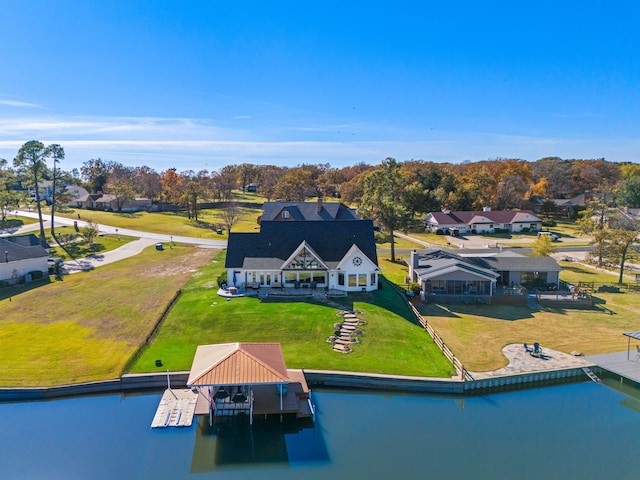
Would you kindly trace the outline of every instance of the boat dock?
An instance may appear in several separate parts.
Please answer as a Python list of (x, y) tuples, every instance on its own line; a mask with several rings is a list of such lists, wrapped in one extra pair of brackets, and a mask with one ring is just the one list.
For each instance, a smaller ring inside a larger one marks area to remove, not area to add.
[(196, 409), (198, 394), (189, 389), (175, 389), (167, 388), (164, 392), (151, 425), (151, 428), (182, 427), (187, 427), (192, 425), (193, 419)]
[[(297, 418), (313, 418), (315, 410), (310, 398), (310, 391), (302, 370), (288, 369), (287, 373), (290, 381), (282, 397), (282, 410), (280, 406), (280, 394), (277, 386), (272, 384), (251, 386), (252, 404), (252, 410), (249, 410), (249, 403), (243, 403), (237, 404), (226, 400), (218, 403), (215, 412), (217, 416), (234, 415), (243, 410), (256, 416), (265, 416), (287, 414), (295, 414)], [(209, 403), (206, 394), (203, 390), (197, 397), (197, 403), (195, 409), (195, 416), (210, 416)]]
[(601, 368), (605, 370), (625, 378), (633, 382), (640, 384), (640, 358), (636, 358), (636, 351), (623, 351), (614, 353), (589, 356), (585, 358)]

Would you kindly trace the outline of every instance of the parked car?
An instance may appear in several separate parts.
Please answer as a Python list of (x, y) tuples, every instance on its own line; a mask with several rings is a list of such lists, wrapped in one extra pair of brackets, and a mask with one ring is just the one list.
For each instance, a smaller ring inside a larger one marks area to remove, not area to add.
[(554, 242), (559, 240), (559, 236), (554, 233), (547, 231), (542, 231), (537, 233), (537, 237), (540, 238), (543, 236), (547, 236)]
[(64, 263), (64, 262), (61, 258), (57, 257), (49, 257), (48, 260), (48, 265), (51, 269), (52, 268), (57, 264), (59, 264), (61, 267)]

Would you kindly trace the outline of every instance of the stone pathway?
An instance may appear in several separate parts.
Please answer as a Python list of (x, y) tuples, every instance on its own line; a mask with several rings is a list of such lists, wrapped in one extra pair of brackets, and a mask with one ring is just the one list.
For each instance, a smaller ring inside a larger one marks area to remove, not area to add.
[(523, 344), (511, 344), (504, 347), (502, 351), (509, 361), (507, 366), (494, 371), (482, 372), (469, 372), (475, 379), (479, 379), (544, 371), (588, 367), (594, 366), (594, 363), (587, 360), (581, 356), (576, 356), (541, 346), (543, 354), (541, 358), (535, 357), (525, 352)]

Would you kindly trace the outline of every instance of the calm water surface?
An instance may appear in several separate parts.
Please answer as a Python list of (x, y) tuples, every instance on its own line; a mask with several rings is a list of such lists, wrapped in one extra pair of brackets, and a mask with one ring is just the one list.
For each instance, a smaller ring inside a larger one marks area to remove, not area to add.
[(275, 422), (253, 426), (225, 425), (211, 433), (205, 422), (183, 429), (150, 430), (150, 423), (162, 394), (93, 397), (44, 402), (0, 404), (0, 478), (17, 479), (147, 479), (213, 478), (218, 479), (411, 479), (415, 478), (492, 479), (640, 479), (640, 402), (637, 391), (621, 392), (591, 382), (468, 398), (407, 394), (334, 390), (315, 391), (318, 413), (315, 426)]

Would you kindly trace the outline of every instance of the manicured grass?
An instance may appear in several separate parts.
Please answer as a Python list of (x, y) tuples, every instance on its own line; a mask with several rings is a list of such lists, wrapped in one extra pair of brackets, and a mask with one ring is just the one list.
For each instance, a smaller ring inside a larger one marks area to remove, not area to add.
[(25, 225), (35, 224), (39, 220), (25, 217), (17, 217), (7, 216), (7, 219), (3, 221), (0, 220), (0, 231), (7, 229), (7, 230), (12, 229), (16, 229)]
[[(501, 351), (502, 347), (511, 343), (528, 343), (539, 342), (542, 346), (565, 352), (579, 351), (588, 355), (626, 350), (627, 344), (621, 333), (638, 329), (638, 312), (640, 308), (640, 293), (596, 293), (596, 307), (588, 309), (572, 308), (543, 308), (538, 312), (526, 307), (491, 305), (440, 305), (430, 304), (419, 307), (421, 311), (469, 370), (476, 371), (494, 370), (506, 366), (506, 360)], [(616, 277), (604, 272), (595, 271), (577, 264), (562, 262), (563, 271), (560, 277), (576, 285), (579, 280), (608, 283), (615, 283)]]
[[(83, 210), (79, 209), (70, 211), (60, 215), (76, 220), (79, 213), (82, 220), (90, 220), (96, 223), (121, 228), (178, 236), (186, 236), (199, 238), (220, 239), (226, 239), (229, 235), (225, 229), (222, 235), (215, 232), (215, 227), (222, 224), (221, 210), (215, 209), (204, 209), (199, 212), (199, 220), (188, 219), (185, 212), (162, 212), (152, 213), (146, 212), (126, 213), (108, 212), (93, 210)], [(257, 226), (257, 218), (262, 211), (256, 206), (256, 208), (240, 208), (243, 217), (233, 229), (233, 231), (255, 231)]]
[[(402, 255), (401, 251), (404, 250), (423, 249), (424, 247), (422, 245), (403, 238), (395, 237), (395, 247), (396, 255)], [(376, 244), (377, 249), (384, 251), (379, 253), (379, 258), (382, 257), (390, 258), (390, 251), (391, 245), (390, 241), (385, 242), (377, 243)], [(404, 255), (406, 256), (406, 252)]]
[(63, 281), (34, 286), (1, 290), (0, 298), (0, 386), (40, 386), (110, 379), (119, 377), (128, 360), (142, 343), (175, 293), (194, 272), (214, 255), (213, 251), (189, 246), (178, 246), (159, 255), (153, 248), (147, 249), (140, 255), (105, 266), (90, 272), (65, 276)]
[(333, 324), (340, 321), (339, 306), (330, 301), (292, 300), (261, 300), (249, 297), (226, 300), (216, 295), (217, 286), (212, 282), (224, 261), (219, 257), (215, 263), (207, 265), (185, 285), (182, 295), (169, 314), (152, 343), (142, 354), (130, 371), (137, 372), (159, 371), (154, 360), (162, 359), (163, 369), (189, 370), (197, 346), (201, 344), (235, 342), (280, 342), (289, 368), (323, 369), (441, 377), (449, 377), (454, 373), (451, 366), (421, 327), (411, 322), (410, 312), (403, 299), (390, 284), (385, 283), (383, 289), (372, 294), (352, 294), (348, 297), (335, 299), (345, 308), (363, 310), (362, 318), (369, 322), (362, 328), (365, 332), (361, 343), (354, 346), (351, 354), (335, 353), (325, 339), (334, 332)]
[[(436, 245), (447, 246), (448, 241), (446, 236), (442, 235), (438, 235), (434, 233), (422, 232), (409, 232), (408, 235), (417, 239)], [(421, 246), (420, 248), (425, 248)]]
[[(96, 238), (93, 244), (90, 245), (79, 239), (72, 243), (67, 243), (62, 246), (58, 245), (51, 237), (49, 230), (47, 233), (47, 241), (52, 247), (49, 252), (51, 257), (58, 257), (64, 260), (69, 260), (87, 257), (86, 256), (103, 253), (116, 249), (138, 238), (132, 237), (120, 235), (101, 235)], [(64, 226), (55, 228), (56, 235), (60, 240), (65, 235), (69, 235), (75, 233), (73, 227), (67, 226)]]

